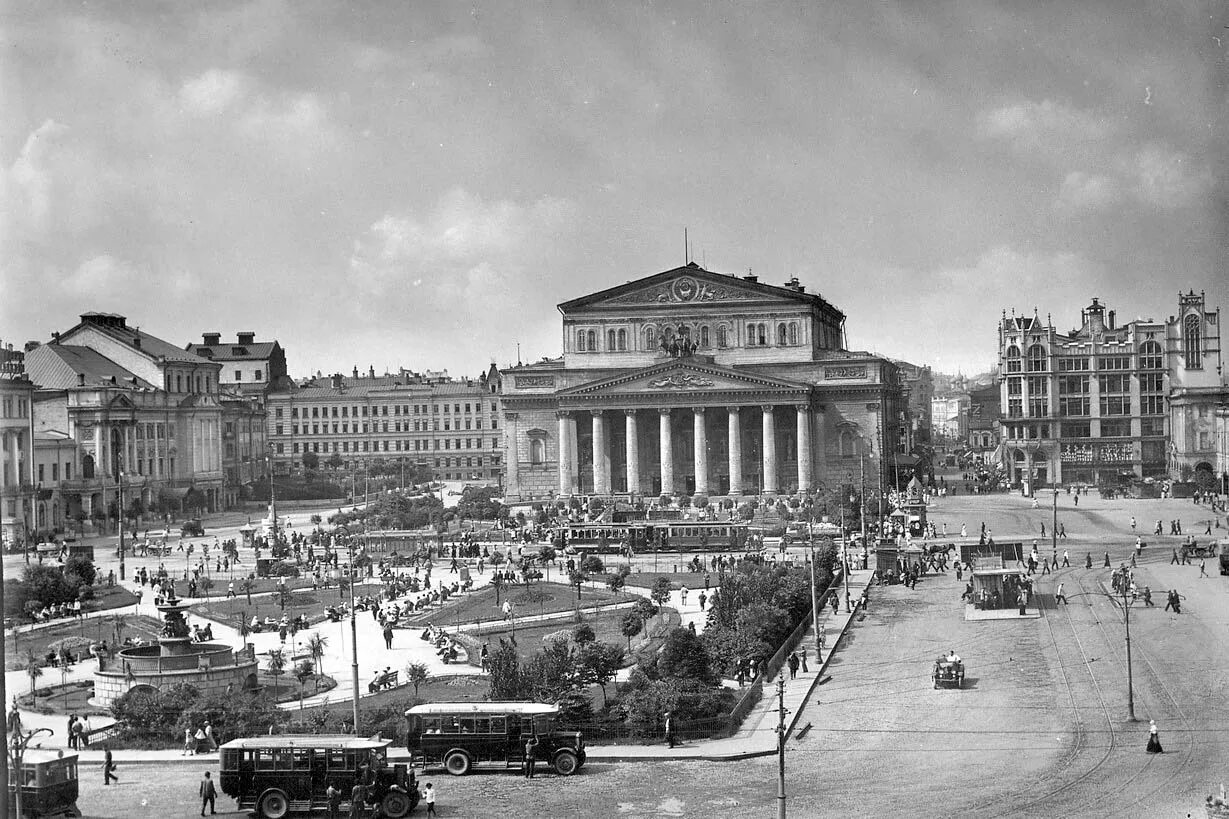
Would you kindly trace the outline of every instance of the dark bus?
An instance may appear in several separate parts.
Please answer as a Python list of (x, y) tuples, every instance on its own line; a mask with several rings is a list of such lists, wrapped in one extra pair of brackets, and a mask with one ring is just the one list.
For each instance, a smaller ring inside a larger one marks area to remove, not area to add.
[(504, 769), (521, 767), (524, 761), (524, 747), (528, 737), (536, 735), (539, 743), (535, 759), (552, 766), (561, 776), (571, 776), (585, 763), (584, 739), (579, 732), (554, 730), (559, 710), (557, 705), (527, 702), (470, 702), (465, 703), (429, 703), (413, 707), (406, 712), (408, 723), (407, 747), (411, 755), (411, 764), (426, 767), (444, 767), (451, 775), (462, 776), (474, 769)]
[(16, 808), (16, 787), (21, 786), (21, 818), (80, 817), (81, 813), (76, 806), (79, 791), (78, 774), (78, 758), (76, 754), (66, 754), (62, 751), (28, 749), (24, 753), (20, 772), (10, 767), (8, 790), (9, 815), (18, 816)]
[(747, 523), (730, 521), (672, 520), (652, 520), (654, 521), (572, 523), (557, 530), (565, 539), (566, 547), (577, 552), (625, 553), (629, 545), (635, 554), (656, 551), (670, 552), (737, 551), (744, 549), (749, 532)]
[(220, 789), (237, 801), (239, 810), (253, 811), (266, 819), (281, 819), (293, 813), (308, 813), (327, 809), (327, 788), (331, 783), (343, 793), (343, 806), (348, 809), (351, 790), (362, 772), (366, 773), (367, 803), (379, 805), (380, 815), (397, 819), (408, 816), (420, 799), (413, 773), (403, 764), (387, 766), (387, 749), (392, 740), (367, 739), (344, 735), (271, 735), (231, 740), (220, 747)]

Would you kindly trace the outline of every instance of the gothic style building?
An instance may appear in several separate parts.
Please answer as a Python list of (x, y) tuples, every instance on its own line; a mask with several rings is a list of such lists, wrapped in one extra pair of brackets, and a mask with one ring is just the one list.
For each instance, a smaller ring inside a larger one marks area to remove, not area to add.
[(743, 495), (808, 491), (857, 481), (863, 454), (868, 488), (893, 483), (898, 466), (907, 481), (913, 459), (902, 451), (907, 439), (907, 407), (899, 367), (888, 358), (844, 349), (844, 313), (793, 279), (780, 287), (706, 270), (693, 263), (559, 304), (563, 320), (563, 356), (503, 369), (500, 385), (506, 453), (505, 492), (512, 502), (578, 494), (656, 496), (660, 494)]

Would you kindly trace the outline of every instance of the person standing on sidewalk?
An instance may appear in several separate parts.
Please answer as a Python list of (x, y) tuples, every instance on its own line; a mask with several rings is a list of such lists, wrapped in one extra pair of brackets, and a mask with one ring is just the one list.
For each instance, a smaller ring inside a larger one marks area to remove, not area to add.
[(676, 738), (674, 728), (673, 717), (671, 712), (667, 711), (664, 715), (665, 719), (665, 737), (667, 744), (670, 749), (674, 748), (676, 744)]
[(800, 653), (801, 669), (803, 673), (808, 673), (807, 656), (807, 648), (803, 646)]
[(787, 661), (791, 680), (795, 679), (800, 662), (796, 652), (791, 652)]

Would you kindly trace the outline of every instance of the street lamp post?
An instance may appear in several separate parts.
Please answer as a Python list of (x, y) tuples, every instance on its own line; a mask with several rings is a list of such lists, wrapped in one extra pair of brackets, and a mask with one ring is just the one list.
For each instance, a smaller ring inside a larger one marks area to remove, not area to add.
[(849, 571), (850, 563), (848, 553), (848, 541), (846, 533), (845, 520), (845, 509), (843, 501), (841, 504), (841, 546), (842, 574), (844, 589), (845, 605), (845, 609), (848, 614), (851, 610), (851, 606), (849, 586)]
[(1136, 717), (1134, 709), (1133, 684), (1133, 678), (1129, 616), (1130, 600), (1128, 596), (1128, 584), (1125, 577), (1121, 582), (1121, 590), (1123, 601), (1123, 611), (1124, 615), (1127, 675), (1128, 715), (1129, 721), (1136, 722)]
[(349, 582), (350, 608), (352, 660), (352, 715), (355, 735), (357, 736), (359, 728), (359, 699), (360, 695), (359, 682), (356, 614), (354, 596), (354, 586), (357, 580), (357, 576), (354, 564), (354, 556), (353, 539), (348, 530), (342, 527), (345, 534), (349, 557)]
[(125, 473), (121, 470), (118, 474), (119, 491), (118, 512), (119, 525), (118, 536), (118, 546), (120, 566), (120, 580), (126, 579), (125, 551), (124, 514), (124, 489)]
[(1056, 555), (1057, 543), (1057, 500), (1059, 491), (1056, 485), (1053, 490), (1052, 511), (1052, 524), (1051, 528), (1052, 546), (1052, 555)]

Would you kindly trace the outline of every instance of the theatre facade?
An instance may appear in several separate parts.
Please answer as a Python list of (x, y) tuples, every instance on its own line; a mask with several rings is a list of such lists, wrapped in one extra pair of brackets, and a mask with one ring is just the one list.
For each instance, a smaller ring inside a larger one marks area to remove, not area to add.
[(501, 370), (500, 388), (506, 451), (504, 481), (507, 500), (524, 502), (562, 496), (761, 495), (858, 486), (863, 470), (868, 493), (909, 474), (910, 457), (902, 451), (907, 418), (899, 368), (888, 358), (844, 349), (844, 313), (793, 279), (781, 286), (762, 283), (754, 276), (733, 276), (707, 271), (693, 263), (559, 304), (563, 322), (563, 356)]

